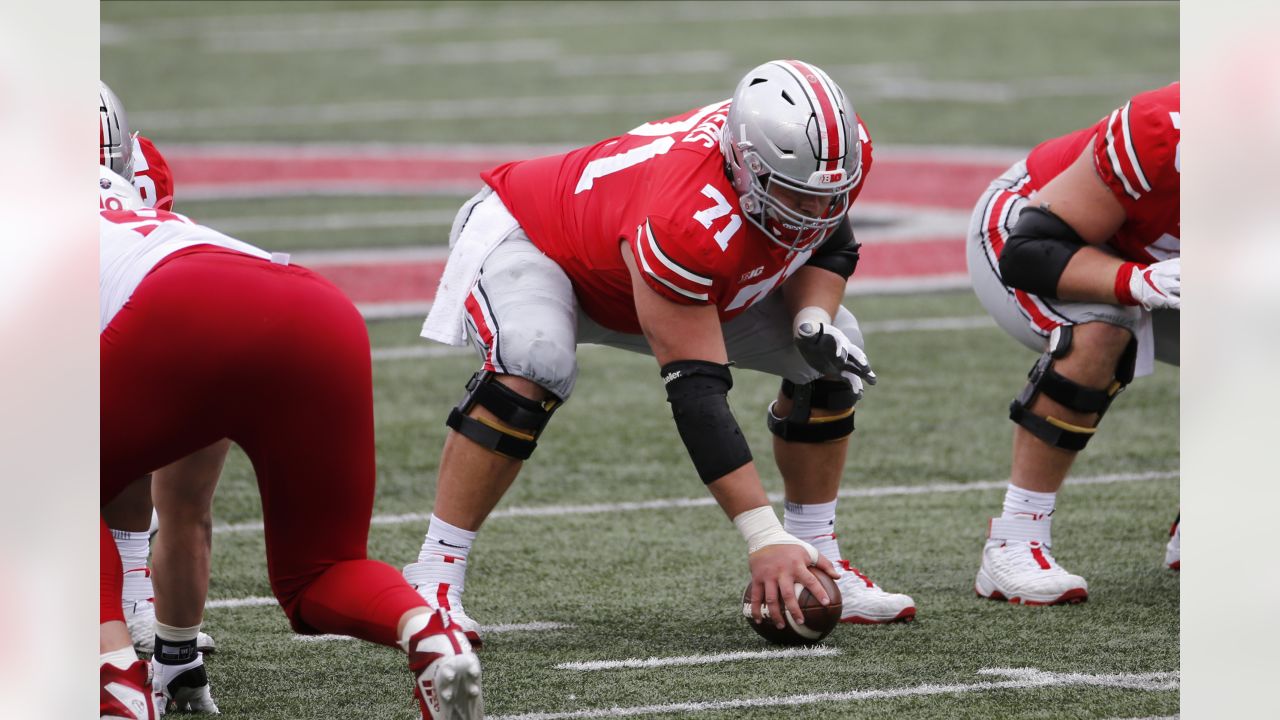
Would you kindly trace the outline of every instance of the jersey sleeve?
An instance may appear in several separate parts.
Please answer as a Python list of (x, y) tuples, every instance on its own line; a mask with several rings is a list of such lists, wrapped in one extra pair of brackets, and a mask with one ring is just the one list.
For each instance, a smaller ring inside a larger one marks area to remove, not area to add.
[(644, 219), (638, 228), (635, 241), (630, 246), (640, 274), (648, 286), (664, 298), (681, 304), (702, 305), (715, 302), (714, 278), (690, 233), (664, 218), (651, 216)]
[(850, 193), (849, 201), (850, 205), (854, 202), (864, 187), (872, 166), (873, 156), (872, 142), (868, 131), (860, 116), (855, 113), (855, 119), (859, 136), (861, 157), (860, 178)]
[(1168, 102), (1168, 89), (1137, 96), (1120, 108), (1116, 109), (1104, 120), (1093, 141), (1093, 157), (1096, 171), (1128, 213), (1136, 204), (1148, 196), (1177, 190), (1180, 168), (1178, 153), (1180, 133), (1180, 118), (1175, 88), (1172, 103)]
[(146, 205), (161, 210), (172, 210), (174, 186), (172, 174), (166, 160), (150, 139), (140, 135), (135, 138), (134, 184), (141, 194)]

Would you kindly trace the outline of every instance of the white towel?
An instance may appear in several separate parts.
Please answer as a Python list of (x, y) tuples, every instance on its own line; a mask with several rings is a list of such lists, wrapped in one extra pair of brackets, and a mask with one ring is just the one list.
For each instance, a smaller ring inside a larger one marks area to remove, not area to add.
[(464, 315), (466, 298), (470, 292), (488, 255), (513, 232), (519, 229), (519, 224), (491, 188), (486, 187), (459, 210), (451, 230), (449, 244), (451, 250), (431, 308), (420, 333), (422, 337), (456, 347), (465, 345)]
[(1141, 314), (1141, 319), (1135, 335), (1138, 345), (1135, 367), (1134, 377), (1138, 378), (1150, 375), (1154, 372), (1155, 352), (1155, 343), (1152, 313), (1144, 310)]

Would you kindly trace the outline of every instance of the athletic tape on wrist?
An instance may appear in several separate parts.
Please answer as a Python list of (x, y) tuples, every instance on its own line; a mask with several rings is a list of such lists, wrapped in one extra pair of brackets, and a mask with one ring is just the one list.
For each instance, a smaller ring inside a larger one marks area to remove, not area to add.
[(832, 324), (832, 319), (829, 313), (823, 308), (816, 306), (807, 306), (799, 311), (796, 315), (793, 321), (793, 337), (799, 337), (799, 327), (806, 322), (817, 324)]
[(778, 519), (771, 506), (762, 506), (739, 514), (732, 521), (747, 542), (749, 555), (769, 545), (784, 544), (801, 546), (809, 553), (809, 565), (817, 564), (818, 552), (813, 546), (787, 533)]

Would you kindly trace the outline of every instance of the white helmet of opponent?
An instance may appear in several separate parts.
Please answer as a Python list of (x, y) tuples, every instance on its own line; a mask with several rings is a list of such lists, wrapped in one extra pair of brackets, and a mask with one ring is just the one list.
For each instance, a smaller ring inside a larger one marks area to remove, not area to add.
[(131, 181), (133, 177), (133, 153), (134, 141), (130, 131), (127, 116), (120, 100), (106, 84), (100, 81), (100, 165), (107, 167), (119, 176)]
[(796, 252), (812, 249), (843, 221), (852, 189), (861, 179), (861, 144), (854, 111), (845, 94), (821, 69), (799, 60), (776, 60), (752, 69), (737, 86), (721, 137), (721, 148), (744, 215), (777, 244)]

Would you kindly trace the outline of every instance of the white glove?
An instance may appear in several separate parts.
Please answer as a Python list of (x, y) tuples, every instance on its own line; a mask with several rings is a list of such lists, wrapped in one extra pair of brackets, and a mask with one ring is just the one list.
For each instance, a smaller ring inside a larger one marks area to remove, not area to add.
[(153, 658), (152, 662), (153, 680), (153, 692), (157, 695), (158, 705), (164, 706), (164, 713), (176, 711), (184, 711), (213, 714), (220, 714), (213, 699), (203, 661), (203, 654), (198, 652), (194, 661), (179, 665), (171, 665), (163, 664)]
[(824, 375), (841, 375), (850, 382), (856, 395), (861, 396), (864, 379), (868, 385), (874, 385), (877, 379), (864, 352), (856, 345), (838, 328), (828, 323), (806, 320), (797, 324), (795, 341), (798, 350), (809, 365)]
[(1180, 310), (1180, 256), (1142, 267), (1135, 264), (1125, 264), (1121, 272), (1128, 272), (1128, 292), (1134, 304), (1140, 305), (1148, 310), (1165, 309)]

